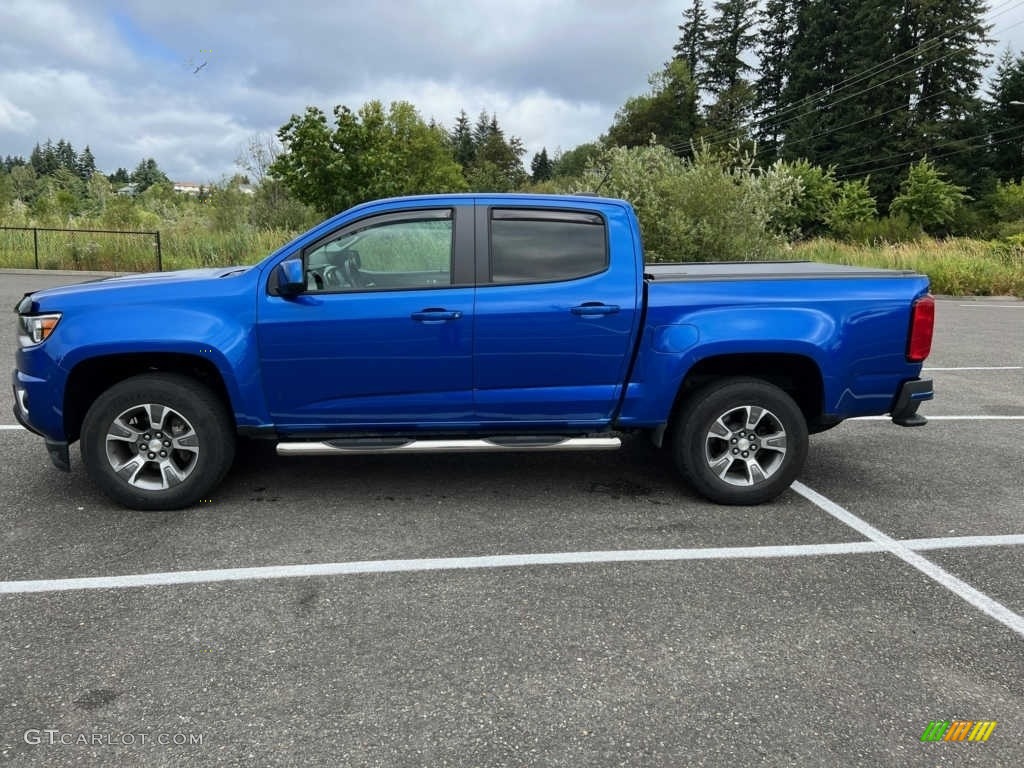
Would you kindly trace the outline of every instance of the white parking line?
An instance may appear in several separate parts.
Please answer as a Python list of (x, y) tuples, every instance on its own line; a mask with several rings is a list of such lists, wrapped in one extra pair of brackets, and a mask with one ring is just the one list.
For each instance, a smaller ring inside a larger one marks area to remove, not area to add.
[(1020, 309), (1024, 309), (1024, 303), (1018, 304), (997, 304), (975, 303), (970, 304), (959, 304), (960, 307), (983, 308), (1001, 308)]
[[(930, 421), (1015, 421), (1024, 420), (1024, 415), (940, 415), (922, 414)], [(846, 421), (890, 421), (892, 416), (864, 416), (850, 418)]]
[(961, 366), (949, 368), (923, 368), (922, 371), (1012, 371), (1024, 371), (1024, 366)]
[(876, 543), (883, 546), (885, 550), (917, 569), (954, 593), (970, 604), (1006, 626), (1018, 634), (1024, 637), (1024, 618), (911, 549), (905, 543), (894, 539), (837, 504), (797, 480), (791, 486), (793, 490), (823, 510)]
[[(553, 565), (700, 560), (775, 558), (888, 552), (893, 548), (888, 542), (856, 541), (821, 544), (712, 548), (568, 552), (396, 560), (364, 561), (137, 574), (131, 575), (0, 582), (0, 594), (14, 594), (95, 589), (107, 589), (285, 578), (427, 571), (439, 571)], [(909, 540), (897, 543), (906, 550), (1024, 545), (1024, 535), (954, 537)]]
[(25, 428), (20, 425), (0, 425), (0, 430), (24, 430)]

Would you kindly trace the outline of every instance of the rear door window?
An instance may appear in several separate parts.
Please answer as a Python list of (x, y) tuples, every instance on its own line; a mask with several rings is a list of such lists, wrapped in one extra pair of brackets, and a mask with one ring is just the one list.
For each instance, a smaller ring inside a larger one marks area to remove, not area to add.
[(608, 253), (605, 222), (599, 214), (566, 211), (510, 209), (492, 209), (490, 225), (490, 268), (489, 283), (494, 284), (538, 283), (570, 280), (600, 273), (608, 268)]

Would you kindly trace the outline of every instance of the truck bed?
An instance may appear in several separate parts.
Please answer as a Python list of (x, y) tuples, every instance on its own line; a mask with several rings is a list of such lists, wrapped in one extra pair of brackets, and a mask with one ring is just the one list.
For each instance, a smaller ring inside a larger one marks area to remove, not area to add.
[(821, 263), (809, 261), (790, 261), (734, 262), (703, 262), (646, 264), (644, 268), (645, 278), (659, 282), (702, 281), (707, 280), (720, 281), (725, 280), (822, 279), (903, 277), (916, 274), (913, 270), (874, 268)]

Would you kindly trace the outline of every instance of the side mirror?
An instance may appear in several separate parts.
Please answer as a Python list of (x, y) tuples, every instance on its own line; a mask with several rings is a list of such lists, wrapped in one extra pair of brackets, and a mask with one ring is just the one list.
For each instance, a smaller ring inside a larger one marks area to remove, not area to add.
[(302, 260), (290, 259), (279, 264), (275, 270), (277, 289), (278, 294), (285, 297), (291, 297), (303, 292), (306, 288), (303, 265)]

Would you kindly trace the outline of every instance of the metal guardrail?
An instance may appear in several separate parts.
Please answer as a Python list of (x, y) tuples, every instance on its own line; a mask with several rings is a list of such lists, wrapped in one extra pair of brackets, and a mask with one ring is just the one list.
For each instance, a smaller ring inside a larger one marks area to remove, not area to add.
[(129, 235), (137, 236), (141, 235), (154, 237), (156, 256), (156, 271), (162, 271), (162, 257), (160, 231), (103, 230), (99, 229), (74, 229), (27, 227), (18, 227), (0, 226), (0, 230), (17, 231), (31, 231), (33, 235), (34, 259), (35, 268), (39, 270), (39, 232), (54, 232), (100, 234)]

